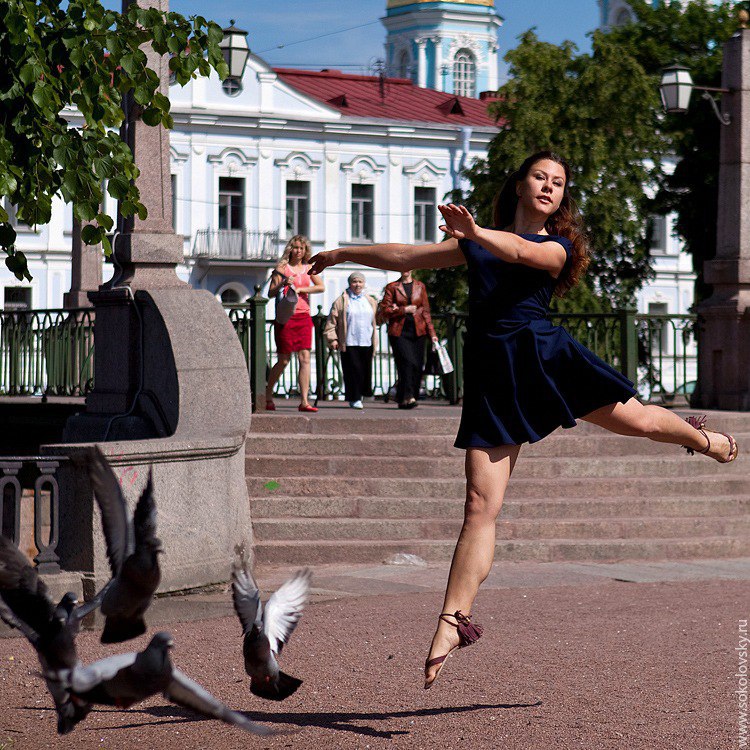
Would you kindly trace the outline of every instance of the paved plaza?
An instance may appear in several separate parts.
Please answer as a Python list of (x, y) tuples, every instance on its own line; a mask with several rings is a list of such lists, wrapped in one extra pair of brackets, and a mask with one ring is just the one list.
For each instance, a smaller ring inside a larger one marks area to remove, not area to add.
[[(202, 720), (157, 698), (124, 711), (99, 707), (69, 736), (57, 738), (52, 704), (37, 673), (38, 664), (27, 642), (11, 636), (0, 640), (3, 709), (0, 713), (0, 748), (31, 750), (39, 748), (156, 748), (404, 748), (507, 748), (527, 750), (699, 748), (703, 750), (728, 750), (739, 746), (737, 687), (739, 628), (750, 616), (750, 558), (653, 563), (497, 563), (481, 591), (474, 612), (486, 635), (475, 645), (452, 656), (432, 691), (422, 690), (422, 667), (448, 570), (445, 565), (324, 566), (315, 570), (313, 600), (281, 658), (284, 670), (305, 680), (299, 692), (280, 704), (267, 702), (250, 695), (243, 670), (239, 624), (232, 611), (228, 590), (158, 598), (149, 615), (150, 630), (167, 628), (175, 635), (174, 663), (234, 708), (287, 733), (271, 739), (256, 738), (216, 722)], [(80, 653), (86, 662), (115, 651), (99, 644), (97, 631), (80, 635)], [(262, 589), (270, 592), (292, 571), (266, 569), (259, 576)], [(122, 651), (143, 648), (148, 636), (118, 647)]]

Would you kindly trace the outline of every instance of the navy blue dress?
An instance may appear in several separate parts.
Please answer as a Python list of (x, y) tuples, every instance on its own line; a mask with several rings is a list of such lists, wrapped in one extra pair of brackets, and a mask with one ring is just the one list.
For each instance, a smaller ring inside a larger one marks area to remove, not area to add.
[[(637, 393), (633, 383), (578, 342), (563, 328), (552, 324), (548, 318), (549, 306), (557, 281), (546, 271), (503, 261), (473, 241), (461, 240), (460, 245), (468, 264), (469, 296), (469, 314), (464, 356), (464, 396), (461, 423), (455, 443), (456, 448), (487, 447), (538, 441), (559, 427), (573, 427), (579, 418), (605, 405), (627, 401)], [(572, 244), (564, 237), (521, 233), (525, 239), (536, 242), (555, 241), (564, 246), (567, 256), (563, 274), (572, 260)]]

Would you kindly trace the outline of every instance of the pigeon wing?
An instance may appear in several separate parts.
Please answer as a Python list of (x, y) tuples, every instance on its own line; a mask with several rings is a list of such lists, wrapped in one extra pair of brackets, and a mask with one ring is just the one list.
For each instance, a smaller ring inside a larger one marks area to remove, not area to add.
[(83, 694), (95, 688), (103, 682), (113, 679), (119, 671), (133, 665), (138, 654), (133, 652), (111, 656), (88, 665), (76, 667), (71, 671), (70, 682), (71, 689), (76, 693)]
[(260, 595), (256, 584), (251, 575), (243, 568), (233, 564), (232, 571), (232, 597), (235, 610), (240, 620), (244, 634), (249, 633), (254, 624), (260, 629), (263, 610), (260, 601)]
[(22, 622), (37, 634), (42, 633), (48, 625), (54, 614), (55, 605), (51, 599), (47, 588), (35, 569), (14, 543), (0, 535), (0, 596), (16, 620)]
[(134, 533), (136, 545), (140, 543), (152, 541), (156, 540), (156, 526), (157, 514), (156, 507), (153, 495), (153, 487), (152, 470), (149, 470), (149, 475), (147, 484), (140, 497), (134, 512)]
[(205, 716), (212, 717), (241, 728), (253, 734), (264, 736), (275, 734), (274, 730), (249, 720), (242, 714), (232, 710), (209, 693), (202, 687), (177, 669), (173, 669), (172, 680), (164, 694), (167, 699), (175, 703)]
[(95, 447), (89, 450), (88, 461), (88, 473), (93, 492), (101, 512), (103, 531), (105, 538), (108, 557), (113, 577), (118, 575), (127, 556), (132, 551), (127, 504), (118, 480), (100, 449)]
[(278, 654), (283, 646), (289, 639), (300, 619), (309, 594), (310, 582), (312, 573), (308, 568), (299, 571), (273, 594), (266, 603), (263, 618), (263, 628), (270, 642), (272, 651)]

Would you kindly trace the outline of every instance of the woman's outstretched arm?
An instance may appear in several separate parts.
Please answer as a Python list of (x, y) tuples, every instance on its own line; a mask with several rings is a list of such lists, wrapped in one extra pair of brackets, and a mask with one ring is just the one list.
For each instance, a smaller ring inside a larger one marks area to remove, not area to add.
[[(463, 206), (449, 204), (438, 206), (446, 224), (439, 227), (457, 240), (465, 238), (474, 241), (494, 255), (507, 262), (520, 264), (547, 271), (556, 278), (561, 272), (566, 260), (566, 251), (559, 242), (548, 242), (542, 244), (527, 240), (512, 232), (482, 228), (477, 226), (470, 212)], [(550, 245), (556, 250), (552, 253)]]
[(451, 238), (442, 242), (422, 245), (416, 245), (392, 243), (363, 246), (355, 246), (320, 252), (311, 259), (312, 266), (310, 270), (310, 274), (318, 274), (328, 267), (345, 262), (354, 262), (374, 268), (386, 270), (401, 271), (430, 268), (442, 268), (460, 265), (466, 262), (457, 239)]

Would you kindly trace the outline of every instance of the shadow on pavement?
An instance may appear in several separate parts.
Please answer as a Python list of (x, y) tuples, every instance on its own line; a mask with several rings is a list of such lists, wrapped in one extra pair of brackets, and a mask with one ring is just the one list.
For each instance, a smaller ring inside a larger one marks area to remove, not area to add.
[[(263, 711), (246, 711), (240, 712), (250, 720), (270, 724), (280, 724), (293, 725), (301, 728), (309, 726), (348, 732), (365, 736), (389, 739), (399, 735), (410, 734), (405, 730), (379, 730), (373, 727), (355, 725), (351, 722), (364, 721), (383, 721), (391, 719), (423, 717), (488, 710), (530, 708), (542, 705), (541, 700), (534, 703), (502, 704), (475, 704), (464, 706), (433, 708), (403, 711), (383, 712), (301, 713), (275, 713)], [(141, 709), (129, 709), (161, 719), (166, 719), (171, 717), (171, 721), (133, 723), (110, 728), (134, 728), (154, 723), (180, 723), (209, 720), (190, 711), (176, 706), (158, 706)], [(100, 726), (97, 730), (106, 729)]]

